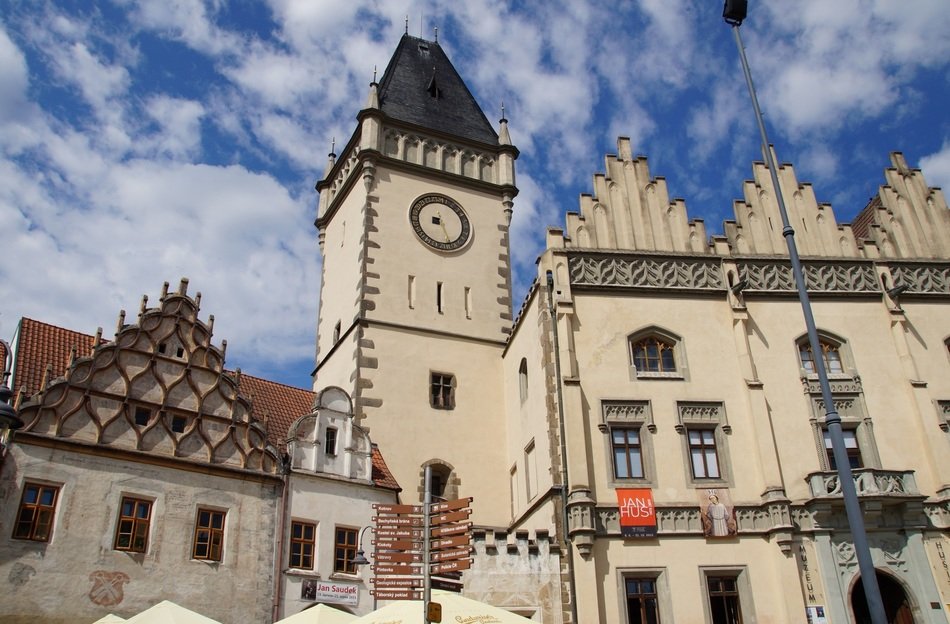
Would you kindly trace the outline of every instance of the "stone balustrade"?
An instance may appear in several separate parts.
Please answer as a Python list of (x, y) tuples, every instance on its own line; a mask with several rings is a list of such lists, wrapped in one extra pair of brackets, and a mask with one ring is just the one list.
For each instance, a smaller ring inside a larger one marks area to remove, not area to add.
[[(898, 471), (867, 468), (862, 468), (851, 471), (854, 481), (858, 496), (915, 496), (919, 495), (913, 471)], [(840, 481), (837, 472), (826, 471), (809, 474), (807, 478), (812, 496), (818, 498), (842, 496)]]

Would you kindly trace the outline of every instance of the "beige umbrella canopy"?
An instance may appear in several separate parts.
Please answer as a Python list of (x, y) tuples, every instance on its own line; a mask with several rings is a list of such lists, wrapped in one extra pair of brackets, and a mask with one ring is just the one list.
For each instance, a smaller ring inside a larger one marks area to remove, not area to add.
[(112, 614), (107, 614), (107, 615), (96, 621), (92, 624), (114, 624), (125, 623), (126, 620), (116, 615)]
[(315, 606), (293, 615), (278, 621), (274, 624), (350, 624), (356, 620), (357, 616), (345, 612), (322, 604)]
[[(479, 624), (532, 624), (531, 620), (496, 607), (464, 597), (457, 593), (438, 590), (432, 590), (431, 601), (442, 605), (442, 622), (446, 624), (460, 622), (471, 622)], [(355, 620), (350, 624), (422, 624), (424, 620), (423, 601), (397, 601)]]
[(127, 620), (125, 624), (220, 624), (220, 622), (206, 617), (166, 600), (159, 603)]

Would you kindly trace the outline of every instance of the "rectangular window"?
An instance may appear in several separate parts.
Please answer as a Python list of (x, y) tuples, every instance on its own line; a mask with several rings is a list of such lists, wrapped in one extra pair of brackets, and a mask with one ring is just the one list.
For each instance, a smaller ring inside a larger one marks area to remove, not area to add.
[(309, 523), (293, 521), (291, 527), (290, 554), (289, 566), (292, 568), (312, 570), (314, 566), (315, 537), (316, 525)]
[(114, 544), (115, 550), (140, 553), (145, 553), (147, 550), (150, 525), (152, 502), (146, 500), (123, 496), (121, 504), (120, 513)]
[(658, 608), (657, 583), (655, 578), (625, 578), (625, 585), (628, 619), (628, 624), (656, 624), (660, 623)]
[(335, 541), (334, 572), (352, 574), (356, 574), (356, 568), (353, 562), (356, 556), (358, 531), (354, 529), (342, 527), (337, 527), (335, 533)]
[(510, 470), (510, 492), (511, 514), (513, 518), (518, 510), (519, 496), (519, 490), (517, 466), (513, 465)]
[(430, 405), (435, 408), (440, 409), (454, 409), (454, 377), (450, 375), (438, 373), (432, 373), (430, 380)]
[(443, 286), (442, 282), (437, 282), (436, 293), (437, 313), (442, 314), (443, 312)]
[(536, 461), (535, 444), (533, 439), (525, 449), (524, 455), (525, 461), (526, 496), (529, 502), (533, 499), (538, 492), (538, 481)]
[(183, 433), (185, 429), (187, 423), (187, 419), (182, 416), (173, 416), (171, 428), (173, 432), (179, 433)]
[(135, 424), (140, 426), (144, 426), (148, 424), (151, 417), (151, 412), (148, 408), (142, 407), (136, 407), (134, 414), (134, 420)]
[(414, 309), (415, 306), (416, 292), (415, 276), (409, 274), (408, 279), (408, 305), (409, 309)]
[(12, 537), (16, 539), (22, 539), (43, 542), (48, 542), (51, 536), (55, 511), (59, 488), (55, 486), (25, 483)]
[(687, 429), (689, 448), (693, 477), (699, 479), (716, 479), (720, 478), (719, 464), (715, 438), (715, 431), (711, 429)]
[(639, 430), (630, 428), (611, 428), (611, 434), (614, 463), (614, 475), (616, 479), (635, 478), (644, 478), (642, 451)]
[[(855, 430), (844, 429), (842, 432), (849, 462), (851, 469), (863, 468), (863, 464)], [(837, 465), (834, 458), (831, 439), (829, 432), (826, 429), (823, 433), (827, 459), (830, 470), (837, 470)]]
[(197, 515), (192, 557), (195, 559), (211, 561), (222, 561), (222, 554), (224, 535), (225, 512), (206, 509), (199, 509)]
[(710, 608), (713, 624), (742, 624), (742, 619), (737, 581), (736, 576), (708, 576), (707, 581), (708, 595), (710, 603)]
[(326, 428), (325, 447), (325, 454), (329, 456), (336, 456), (337, 436), (338, 430), (333, 427)]
[(466, 319), (471, 319), (472, 300), (471, 297), (471, 287), (464, 287), (464, 299), (465, 311)]

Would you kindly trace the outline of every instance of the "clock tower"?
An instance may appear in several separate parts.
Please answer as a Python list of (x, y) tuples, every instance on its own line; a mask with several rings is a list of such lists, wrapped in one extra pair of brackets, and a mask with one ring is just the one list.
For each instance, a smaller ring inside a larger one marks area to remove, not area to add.
[(337, 385), (351, 394), (359, 424), (369, 430), (403, 489), (401, 498), (408, 503), (422, 500), (424, 466), (432, 465), (434, 491), (446, 498), (473, 496), (474, 522), (503, 526), (510, 518), (507, 496), (497, 490), (508, 481), (501, 358), (512, 320), (509, 226), (515, 194), (514, 162), (519, 153), (510, 141), (504, 118), (496, 133), (438, 43), (404, 35), (379, 83), (373, 82), (354, 133), (338, 157), (332, 154), (323, 180), (317, 184), (320, 197), (316, 222), (323, 262), (314, 389)]

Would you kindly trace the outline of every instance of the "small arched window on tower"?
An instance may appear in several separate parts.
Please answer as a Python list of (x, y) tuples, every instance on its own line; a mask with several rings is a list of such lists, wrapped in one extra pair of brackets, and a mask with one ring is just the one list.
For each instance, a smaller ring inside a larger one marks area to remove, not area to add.
[(452, 468), (441, 463), (433, 463), (429, 465), (430, 471), (429, 482), (428, 486), (433, 501), (446, 500), (450, 499), (455, 493), (451, 491), (455, 489), (451, 484)]
[[(827, 373), (834, 375), (844, 374), (844, 369), (840, 349), (841, 345), (825, 338), (820, 338), (819, 341), (821, 352), (821, 357)], [(812, 348), (807, 338), (799, 341), (798, 346), (801, 366), (805, 373), (810, 375), (817, 374), (815, 358)]]

